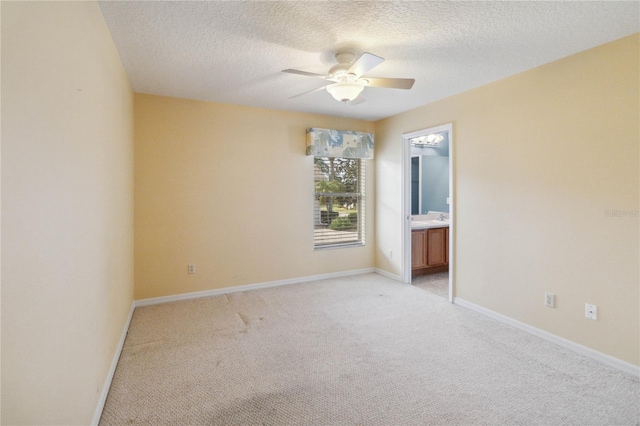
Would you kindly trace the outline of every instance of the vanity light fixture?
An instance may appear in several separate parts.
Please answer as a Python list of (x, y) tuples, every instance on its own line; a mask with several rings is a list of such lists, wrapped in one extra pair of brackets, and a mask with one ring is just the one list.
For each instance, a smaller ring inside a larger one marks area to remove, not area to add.
[(444, 140), (444, 136), (440, 134), (429, 134), (429, 135), (417, 137), (410, 140), (411, 144), (418, 147), (438, 147), (440, 142)]

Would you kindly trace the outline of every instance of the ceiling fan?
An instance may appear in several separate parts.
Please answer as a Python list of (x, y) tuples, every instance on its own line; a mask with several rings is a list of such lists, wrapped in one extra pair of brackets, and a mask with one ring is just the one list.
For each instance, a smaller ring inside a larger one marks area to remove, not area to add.
[(292, 69), (286, 69), (281, 72), (315, 77), (327, 80), (327, 85), (321, 87), (316, 89), (293, 96), (290, 99), (325, 89), (338, 101), (345, 103), (352, 102), (358, 97), (365, 87), (404, 89), (406, 90), (411, 89), (415, 81), (414, 79), (396, 78), (377, 78), (361, 77), (366, 73), (384, 61), (384, 59), (380, 57), (367, 52), (363, 53), (358, 59), (354, 61), (355, 54), (348, 52), (338, 52), (335, 56), (338, 63), (330, 69), (328, 75), (314, 73)]

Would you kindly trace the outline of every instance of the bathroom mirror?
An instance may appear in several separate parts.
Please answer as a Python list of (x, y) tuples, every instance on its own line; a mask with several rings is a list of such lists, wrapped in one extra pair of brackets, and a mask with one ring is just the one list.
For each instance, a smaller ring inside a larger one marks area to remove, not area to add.
[(450, 213), (449, 206), (449, 146), (450, 138), (449, 131), (443, 131), (424, 135), (410, 139), (411, 148), (411, 215), (421, 215), (430, 212), (443, 212)]

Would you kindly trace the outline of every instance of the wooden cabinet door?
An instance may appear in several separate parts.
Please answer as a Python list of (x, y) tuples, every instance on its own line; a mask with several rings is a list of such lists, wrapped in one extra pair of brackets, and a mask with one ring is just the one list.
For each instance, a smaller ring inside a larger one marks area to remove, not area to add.
[(447, 228), (435, 228), (427, 230), (427, 267), (441, 266), (446, 264), (446, 234)]
[(426, 230), (416, 230), (411, 233), (412, 242), (411, 249), (412, 269), (416, 269), (423, 268), (427, 266), (426, 259), (426, 247), (425, 243), (426, 235)]

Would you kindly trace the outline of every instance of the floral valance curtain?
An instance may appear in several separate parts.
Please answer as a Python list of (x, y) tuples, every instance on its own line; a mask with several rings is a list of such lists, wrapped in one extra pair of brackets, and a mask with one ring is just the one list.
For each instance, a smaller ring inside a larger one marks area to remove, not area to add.
[(311, 155), (319, 157), (335, 157), (352, 158), (373, 159), (374, 138), (372, 133), (367, 133), (316, 128), (309, 128), (307, 131), (307, 155)]

